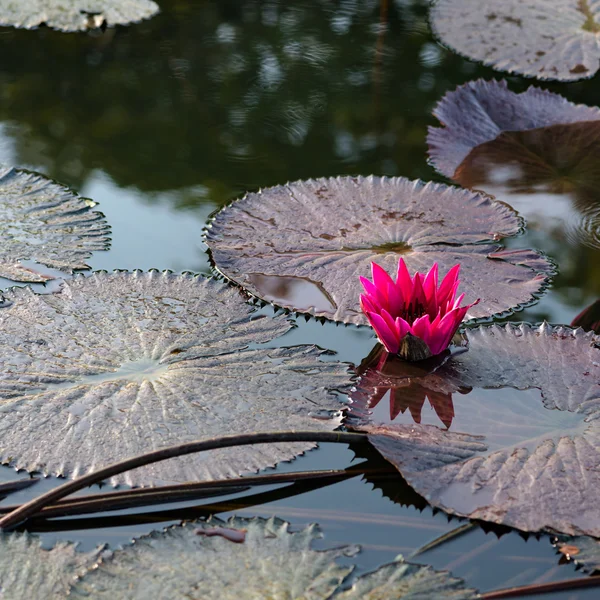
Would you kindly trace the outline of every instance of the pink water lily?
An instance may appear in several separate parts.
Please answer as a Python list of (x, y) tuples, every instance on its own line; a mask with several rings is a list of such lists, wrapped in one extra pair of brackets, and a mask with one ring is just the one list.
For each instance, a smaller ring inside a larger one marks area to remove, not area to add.
[(375, 263), (371, 263), (372, 271), (372, 281), (362, 277), (360, 279), (365, 291), (360, 297), (361, 307), (381, 342), (390, 354), (399, 354), (404, 358), (415, 360), (439, 354), (447, 348), (469, 308), (480, 301), (460, 307), (464, 294), (456, 298), (459, 281), (458, 276), (460, 268), (459, 263), (451, 268), (438, 287), (438, 263), (434, 264), (426, 275), (416, 272), (412, 279), (404, 261), (400, 258), (395, 282), (383, 268)]

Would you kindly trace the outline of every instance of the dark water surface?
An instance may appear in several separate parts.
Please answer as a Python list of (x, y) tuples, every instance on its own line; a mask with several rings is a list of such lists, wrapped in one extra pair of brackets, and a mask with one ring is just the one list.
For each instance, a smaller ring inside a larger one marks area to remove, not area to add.
[[(229, 0), (159, 0), (162, 13), (146, 23), (89, 34), (63, 34), (44, 29), (33, 31), (0, 30), (0, 161), (38, 170), (98, 201), (113, 231), (112, 250), (95, 254), (90, 263), (94, 269), (156, 268), (210, 273), (201, 234), (211, 212), (246, 191), (297, 179), (342, 174), (394, 175), (443, 181), (426, 162), (426, 126), (437, 124), (430, 111), (444, 93), (469, 80), (501, 75), (463, 59), (439, 46), (428, 31), (425, 1)], [(326, 545), (350, 542), (364, 545), (357, 561), (363, 571), (405, 554), (462, 524), (426, 507), (401, 482), (372, 476), (356, 478), (291, 497), (274, 499), (273, 492), (256, 488), (258, 505), (236, 511), (248, 515), (279, 515), (298, 527), (317, 520), (323, 527)], [(567, 190), (542, 186), (514, 190), (506, 182), (500, 159), (495, 179), (498, 197), (512, 204), (533, 224), (530, 232), (508, 242), (510, 247), (535, 247), (548, 253), (561, 267), (555, 282), (539, 303), (514, 316), (512, 320), (569, 322), (581, 309), (600, 297), (600, 253), (595, 226), (584, 226)], [(547, 537), (487, 534), (478, 528), (417, 558), (422, 562), (451, 571), (481, 590), (577, 577), (574, 566), (561, 564)], [(113, 514), (86, 520), (67, 520), (44, 535), (48, 545), (59, 538), (80, 541), (85, 549), (106, 541), (114, 547), (152, 529), (194, 515), (189, 501), (184, 512), (158, 507), (149, 515), (116, 519)], [(375, 344), (369, 330), (297, 319), (298, 327), (282, 339), (280, 344), (315, 343), (338, 351), (338, 358), (358, 364)], [(356, 461), (353, 451), (329, 444), (278, 470), (344, 468)], [(600, 83), (597, 79), (573, 84), (540, 84), (573, 100), (594, 105), (600, 102)], [(52, 477), (5, 500), (18, 503), (57, 484)], [(586, 188), (586, 214), (600, 214), (600, 190)], [(597, 591), (544, 595), (548, 598), (596, 598)], [(510, 89), (521, 92), (530, 82), (510, 76)], [(439, 423), (426, 404), (423, 422)], [(2, 466), (0, 479), (15, 479), (13, 470)], [(267, 281), (275, 298), (282, 288)], [(495, 396), (478, 400), (491, 404), (499, 399)], [(458, 409), (457, 420), (469, 417)], [(287, 282), (295, 294), (303, 291)]]

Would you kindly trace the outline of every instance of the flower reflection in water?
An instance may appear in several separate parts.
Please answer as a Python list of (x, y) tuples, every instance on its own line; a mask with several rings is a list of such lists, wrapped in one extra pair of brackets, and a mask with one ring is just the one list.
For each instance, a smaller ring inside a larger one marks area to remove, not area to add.
[(377, 345), (358, 370), (361, 375), (361, 384), (358, 393), (353, 396), (352, 414), (360, 417), (372, 412), (385, 398), (389, 398), (389, 420), (393, 421), (408, 410), (414, 422), (420, 425), (422, 410), (427, 400), (444, 426), (449, 430), (455, 415), (453, 401), (453, 393), (468, 394), (473, 388), (461, 386), (446, 374), (436, 376), (436, 371), (445, 363), (452, 354), (450, 350), (429, 359), (417, 363), (405, 361), (387, 352), (382, 346)]

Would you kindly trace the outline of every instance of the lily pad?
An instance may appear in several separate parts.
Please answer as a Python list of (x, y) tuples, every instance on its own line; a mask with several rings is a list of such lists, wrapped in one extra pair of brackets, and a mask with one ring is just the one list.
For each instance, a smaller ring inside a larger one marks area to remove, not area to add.
[[(238, 290), (201, 276), (139, 271), (79, 275), (64, 284), (60, 294), (37, 295), (28, 288), (14, 288), (5, 295), (12, 304), (0, 312), (0, 459), (19, 469), (75, 477), (131, 456), (179, 443), (228, 434), (295, 429), (333, 430), (340, 424), (340, 404), (335, 391), (344, 391), (351, 381), (347, 364), (319, 359), (325, 351), (312, 346), (265, 348), (262, 344), (287, 332), (292, 326), (283, 316), (271, 318), (257, 315)], [(226, 477), (255, 471), (292, 458), (313, 447), (312, 443), (258, 445), (197, 454), (149, 465), (112, 479), (134, 485)]]
[(430, 128), (428, 137), (431, 161), (438, 170), (464, 187), (483, 190), (508, 203), (528, 216), (529, 229), (542, 229), (553, 237), (565, 238), (569, 242), (600, 248), (600, 129), (600, 108), (572, 104), (559, 95), (531, 87), (525, 92), (516, 94), (508, 90), (505, 82), (485, 82), (480, 80), (464, 85), (446, 95), (435, 109), (435, 114), (446, 127)]
[[(406, 363), (395, 360), (365, 373), (352, 393), (354, 426), (368, 432), (372, 443), (398, 469), (409, 484), (432, 504), (452, 514), (501, 524), (532, 532), (547, 531), (578, 535), (600, 535), (600, 508), (595, 500), (600, 488), (600, 476), (597, 467), (600, 461), (600, 338), (592, 333), (562, 327), (519, 325), (508, 324), (504, 327), (496, 325), (467, 330), (468, 351), (447, 356), (445, 361), (420, 374), (406, 372)], [(441, 404), (425, 411), (419, 407), (416, 422), (409, 412), (395, 409), (389, 417), (383, 404), (386, 390), (393, 390), (397, 402), (414, 403), (415, 388)], [(452, 419), (444, 418), (451, 411)]]
[[(522, 93), (515, 93), (509, 90), (506, 81), (493, 81), (478, 80), (469, 82), (446, 94), (432, 112), (444, 126), (440, 128), (429, 127), (428, 140), (430, 159), (437, 170), (448, 177), (455, 178), (459, 167), (474, 148), (498, 138), (504, 132), (522, 132), (560, 125), (581, 123), (583, 127), (591, 128), (595, 133), (597, 125), (589, 121), (600, 121), (600, 108), (571, 103), (563, 96), (532, 86)], [(539, 161), (557, 161), (558, 155), (551, 155), (548, 148), (544, 156), (532, 156), (534, 165)], [(584, 151), (581, 144), (576, 144), (572, 150), (563, 142), (560, 155), (564, 152), (579, 152), (583, 158)], [(518, 159), (525, 155), (525, 149), (520, 148)], [(525, 169), (529, 166), (526, 161), (520, 161)], [(582, 128), (580, 135), (586, 134)]]
[(206, 522), (186, 523), (138, 539), (131, 545), (103, 560), (74, 585), (70, 598), (113, 598), (125, 595), (133, 600), (151, 597), (177, 600), (190, 599), (215, 600), (273, 598), (324, 600), (375, 600), (383, 598), (406, 599), (431, 598), (465, 600), (479, 597), (475, 590), (465, 588), (463, 582), (449, 574), (398, 560), (356, 579), (351, 589), (342, 590), (342, 586), (355, 567), (339, 565), (336, 560), (342, 557), (352, 557), (360, 550), (356, 545), (318, 551), (311, 548), (313, 541), (323, 537), (315, 524), (291, 534), (288, 523), (277, 518), (266, 519), (233, 517), (226, 522), (213, 517)]
[(149, 18), (159, 11), (158, 5), (151, 0), (28, 0), (24, 2), (20, 0), (0, 0), (0, 26), (13, 26), (17, 28), (33, 29), (43, 25), (65, 32), (81, 31), (98, 28), (104, 26), (125, 25)]
[(530, 0), (526, 2), (515, 0), (438, 0), (431, 6), (430, 19), (432, 29), (442, 42), (460, 54), (499, 70), (547, 80), (571, 81), (594, 76), (600, 65), (600, 48), (598, 36), (600, 32), (600, 7), (595, 0)]
[(218, 271), (259, 298), (293, 310), (348, 323), (367, 324), (359, 305), (360, 285), (359, 276), (369, 277), (371, 261), (376, 261), (390, 273), (395, 273), (401, 255), (410, 270), (428, 271), (435, 261), (439, 263), (441, 278), (456, 262), (461, 264), (461, 290), (466, 294), (465, 303), (482, 300), (467, 313), (467, 318), (483, 318), (517, 309), (530, 301), (542, 290), (553, 270), (547, 259), (532, 250), (507, 251), (495, 243), (498, 239), (520, 233), (522, 222), (510, 208), (484, 195), (444, 185), (397, 178), (372, 177), (345, 177), (300, 181), (251, 193), (219, 212), (207, 231), (206, 240)]
[(36, 272), (35, 263), (66, 271), (89, 268), (85, 261), (95, 250), (107, 250), (109, 245), (109, 229), (102, 213), (91, 210), (97, 204), (91, 200), (80, 197), (67, 188), (39, 174), (0, 166), (0, 276), (17, 281), (40, 282), (50, 279), (51, 275)]
[(78, 575), (82, 575), (100, 556), (100, 549), (87, 553), (78, 552), (73, 544), (62, 542), (57, 543), (50, 551), (42, 548), (39, 538), (25, 533), (0, 534), (0, 586), (2, 597), (8, 600), (25, 598), (34, 599), (58, 599), (66, 597), (70, 585)]
[(558, 551), (569, 560), (571, 560), (585, 572), (592, 573), (600, 571), (600, 542), (593, 538), (586, 536), (573, 537), (559, 536), (556, 540), (554, 544)]

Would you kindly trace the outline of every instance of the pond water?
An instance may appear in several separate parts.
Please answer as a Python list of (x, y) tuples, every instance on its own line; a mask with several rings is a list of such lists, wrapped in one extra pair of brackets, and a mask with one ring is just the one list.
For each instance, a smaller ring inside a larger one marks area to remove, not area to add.
[[(446, 92), (471, 79), (501, 77), (495, 72), (466, 60), (437, 44), (428, 29), (425, 0), (338, 1), (312, 0), (160, 0), (161, 14), (141, 24), (89, 34), (62, 34), (44, 28), (34, 32), (0, 28), (0, 161), (40, 171), (98, 202), (112, 228), (112, 249), (95, 253), (89, 263), (93, 269), (162, 269), (211, 273), (202, 233), (211, 212), (247, 191), (304, 178), (348, 174), (400, 175), (444, 182), (426, 161), (426, 127), (437, 124), (430, 111)], [(275, 515), (290, 520), (295, 528), (317, 521), (326, 533), (322, 546), (359, 542), (364, 548), (357, 561), (362, 571), (411, 552), (462, 523), (426, 507), (406, 485), (377, 473), (387, 464), (371, 456), (372, 473), (288, 496), (258, 487), (246, 507), (235, 495), (216, 500), (220, 514)], [(510, 317), (516, 321), (567, 323), (600, 296), (600, 248), (594, 203), (600, 202), (599, 188), (585, 187), (586, 206), (577, 205), (570, 187), (512, 184), (511, 173), (501, 152), (485, 152), (488, 177), (498, 198), (514, 205), (533, 226), (523, 235), (506, 241), (509, 248), (538, 248), (560, 264), (560, 272), (541, 301)], [(418, 557), (418, 561), (451, 571), (482, 591), (580, 576), (572, 565), (562, 565), (547, 536), (523, 536), (498, 530), (486, 533), (478, 527)], [(67, 519), (39, 527), (48, 546), (58, 539), (80, 541), (83, 549), (106, 542), (115, 547), (142, 533), (210, 510), (192, 508), (201, 502), (189, 502), (174, 506), (84, 519)], [(369, 329), (323, 324), (299, 317), (296, 328), (275, 343), (279, 345), (314, 343), (337, 351), (337, 358), (359, 365), (376, 342)], [(341, 445), (325, 445), (278, 470), (335, 469), (358, 463), (354, 452)], [(328, 300), (320, 290), (305, 281), (273, 281), (256, 273), (270, 298), (300, 294), (310, 305)], [(539, 84), (579, 103), (598, 104), (600, 83), (596, 80), (565, 84)], [(503, 390), (456, 396), (456, 422), (468, 424), (473, 402), (495, 403)], [(541, 433), (546, 425), (537, 390), (508, 394), (509, 402), (538, 402), (531, 411)], [(23, 502), (60, 482), (49, 477), (29, 489), (11, 495), (3, 503)], [(596, 598), (597, 591), (545, 595), (549, 598)], [(519, 77), (508, 77), (512, 91), (522, 91), (531, 83)], [(563, 415), (565, 429), (581, 427), (579, 416)], [(528, 439), (530, 432), (503, 431), (506, 438)], [(423, 421), (439, 425), (438, 418), (426, 405)], [(15, 471), (2, 466), (1, 480), (14, 480)], [(130, 374), (133, 378), (150, 365), (135, 365)], [(378, 411), (390, 411), (385, 398)], [(411, 410), (398, 417), (409, 422)]]

